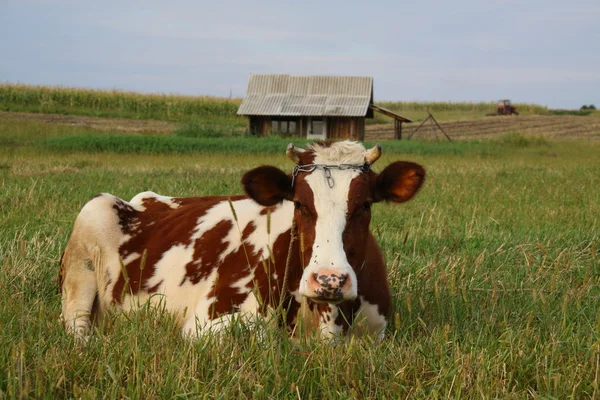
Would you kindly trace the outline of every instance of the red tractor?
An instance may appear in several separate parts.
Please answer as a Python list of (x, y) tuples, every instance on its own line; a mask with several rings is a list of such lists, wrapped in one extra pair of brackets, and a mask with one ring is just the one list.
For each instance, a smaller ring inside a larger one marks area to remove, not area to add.
[(516, 107), (511, 105), (511, 101), (507, 99), (504, 99), (499, 101), (497, 106), (496, 115), (513, 115), (511, 114), (519, 115), (519, 114), (516, 109)]

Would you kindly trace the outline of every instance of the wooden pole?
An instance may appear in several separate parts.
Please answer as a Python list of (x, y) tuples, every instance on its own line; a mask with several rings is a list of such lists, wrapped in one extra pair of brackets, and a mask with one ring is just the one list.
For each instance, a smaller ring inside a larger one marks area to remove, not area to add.
[(436, 141), (439, 141), (438, 135), (433, 121), (433, 117), (431, 113), (430, 112), (428, 118), (430, 121), (430, 125), (434, 135), (435, 135)]
[(426, 123), (429, 119), (431, 115), (430, 113), (430, 116), (429, 116), (424, 120), (422, 122), (417, 128), (415, 128), (407, 138), (407, 140), (410, 140), (414, 133)]
[(433, 121), (434, 121), (437, 126), (448, 140), (451, 142), (452, 142), (451, 138), (450, 138), (435, 119), (432, 115), (431, 117)]
[(394, 136), (396, 140), (401, 140), (402, 138), (402, 121), (395, 119), (394, 122), (394, 130), (395, 136)]

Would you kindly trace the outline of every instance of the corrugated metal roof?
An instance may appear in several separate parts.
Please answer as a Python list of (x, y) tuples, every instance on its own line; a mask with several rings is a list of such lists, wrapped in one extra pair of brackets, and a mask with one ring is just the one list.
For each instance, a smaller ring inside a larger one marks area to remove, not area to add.
[(365, 117), (373, 98), (373, 81), (371, 77), (314, 76), (275, 75), (267, 74), (251, 74), (249, 79), (247, 93), (238, 110), (237, 115), (293, 116), (352, 116)]

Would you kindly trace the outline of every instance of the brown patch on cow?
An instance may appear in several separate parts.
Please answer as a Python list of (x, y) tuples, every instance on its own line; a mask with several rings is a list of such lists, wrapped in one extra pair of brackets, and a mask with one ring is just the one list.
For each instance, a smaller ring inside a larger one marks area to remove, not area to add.
[[(153, 198), (143, 199), (143, 205), (148, 208), (144, 211), (138, 211), (120, 199), (113, 207), (116, 211), (119, 219), (119, 225), (123, 233), (132, 237), (120, 246), (119, 253), (122, 260), (133, 253), (139, 253), (140, 257), (126, 265), (126, 272), (129, 279), (128, 286), (125, 290), (125, 278), (122, 271), (113, 287), (113, 300), (120, 303), (123, 294), (130, 293), (135, 294), (145, 289), (146, 282), (154, 276), (156, 263), (162, 258), (165, 252), (177, 245), (190, 246), (192, 237), (198, 221), (208, 210), (227, 198), (218, 196), (174, 199), (180, 204), (179, 208), (173, 209)], [(141, 266), (144, 250), (146, 252), (145, 266)], [(197, 273), (192, 276), (201, 277), (203, 273)], [(154, 286), (153, 290), (158, 291), (158, 287)], [(245, 196), (236, 196), (237, 200)], [(213, 248), (212, 254), (217, 250)]]
[[(347, 224), (343, 236), (344, 249), (348, 260), (356, 274), (357, 280), (358, 296), (362, 296), (369, 303), (378, 305), (380, 314), (387, 316), (391, 303), (391, 299), (387, 279), (386, 267), (379, 247), (369, 228), (371, 217), (371, 209), (365, 205), (372, 203), (375, 195), (375, 182), (378, 175), (371, 171), (369, 173), (359, 174), (351, 183), (349, 192)], [(348, 327), (348, 322), (352, 323), (354, 317), (360, 306), (360, 301), (358, 299), (340, 304), (340, 314), (336, 319), (336, 324), (344, 326), (345, 331)]]
[(118, 217), (118, 223), (122, 233), (125, 235), (134, 235), (136, 230), (139, 230), (139, 226), (136, 228), (135, 221), (137, 217), (138, 211), (134, 209), (131, 205), (120, 199), (116, 199), (113, 208), (115, 210)]
[(267, 213), (272, 213), (278, 208), (274, 206), (270, 206), (272, 207), (265, 207), (260, 211), (259, 215), (263, 216), (269, 214)]
[[(272, 252), (275, 263), (268, 257), (264, 260), (254, 247), (254, 246), (247, 244), (227, 256), (219, 269), (219, 278), (217, 285), (209, 295), (217, 298), (212, 308), (214, 313), (213, 317), (228, 313), (240, 306), (252, 292), (259, 301), (259, 312), (266, 313), (269, 307), (274, 309), (279, 306), (286, 261), (290, 238), (290, 229), (277, 237), (274, 242)], [(301, 274), (300, 259), (292, 257), (289, 268), (288, 290), (283, 291), (283, 295), (287, 298), (291, 290), (296, 290), (299, 285)], [(246, 278), (253, 273), (253, 278), (246, 285), (241, 294), (238, 288), (230, 286), (242, 278)], [(254, 229), (246, 228), (243, 233), (243, 239), (245, 243)], [(277, 275), (277, 280), (273, 279), (273, 274)]]
[(352, 180), (349, 186), (349, 190), (347, 204), (348, 213), (347, 217), (349, 218), (365, 211), (370, 212), (370, 207), (364, 207), (368, 203), (372, 203), (374, 194), (375, 184), (374, 182), (376, 177), (373, 172), (370, 171), (366, 173), (361, 173)]
[(211, 229), (207, 231), (199, 238), (194, 242), (194, 253), (191, 261), (185, 267), (186, 273), (180, 285), (182, 285), (189, 280), (192, 284), (196, 284), (201, 280), (209, 276), (213, 269), (219, 265), (219, 258), (222, 252), (226, 250), (229, 243), (223, 240), (228, 236), (230, 231), (233, 227), (233, 223), (229, 220), (223, 220), (218, 223)]
[(254, 222), (252, 221), (250, 221), (246, 226), (243, 231), (242, 234), (242, 240), (246, 240), (256, 229), (256, 226)]
[(386, 266), (380, 249), (373, 235), (369, 232), (366, 242), (365, 251), (364, 266), (357, 272), (358, 286), (358, 295), (363, 297), (365, 301), (378, 306), (380, 314), (385, 316), (389, 315), (391, 303), (391, 297), (388, 283)]
[(334, 322), (336, 325), (341, 326), (344, 333), (347, 333), (349, 329), (353, 322), (357, 312), (360, 307), (360, 302), (357, 297), (357, 299), (351, 301), (347, 301), (342, 303), (338, 305), (338, 314)]
[[(296, 179), (294, 200), (295, 206), (294, 217), (296, 222), (298, 234), (298, 240), (302, 247), (299, 249), (303, 260), (303, 267), (307, 266), (310, 261), (312, 254), (312, 250), (316, 235), (316, 223), (318, 216), (314, 204), (314, 195), (310, 187), (305, 178), (306, 173), (300, 173)], [(299, 209), (296, 205), (300, 205)]]
[[(374, 176), (370, 173), (363, 173), (355, 177), (350, 184), (347, 205), (348, 212), (347, 216), (346, 225), (342, 237), (345, 252), (348, 261), (358, 276), (359, 270), (364, 267), (365, 253), (371, 218), (371, 210), (370, 206), (372, 202), (373, 190), (373, 180)], [(358, 284), (360, 287), (360, 280)]]
[[(214, 314), (213, 317), (228, 313), (245, 301), (249, 294), (248, 289), (258, 289), (260, 292), (261, 286), (256, 282), (261, 282), (255, 277), (245, 286), (240, 294), (240, 288), (231, 286), (236, 282), (247, 277), (260, 270), (259, 257), (256, 253), (254, 246), (246, 243), (249, 235), (257, 228), (251, 222), (244, 230), (242, 234), (242, 245), (235, 251), (227, 255), (221, 264), (218, 270), (219, 277), (216, 283), (208, 297), (217, 297), (211, 308)], [(223, 252), (219, 251), (217, 257)], [(267, 285), (264, 281), (262, 286)]]
[(299, 158), (298, 166), (299, 165), (305, 165), (312, 164), (314, 163), (315, 155), (312, 151), (305, 151), (305, 152), (298, 154)]

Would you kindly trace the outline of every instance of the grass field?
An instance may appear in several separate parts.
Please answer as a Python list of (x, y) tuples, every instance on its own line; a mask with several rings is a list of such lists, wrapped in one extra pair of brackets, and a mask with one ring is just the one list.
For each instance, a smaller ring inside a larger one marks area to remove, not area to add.
[[(425, 187), (413, 201), (401, 206), (379, 204), (374, 209), (372, 228), (387, 258), (394, 308), (386, 338), (380, 345), (358, 337), (336, 344), (291, 341), (280, 331), (265, 326), (264, 337), (239, 324), (224, 338), (205, 337), (192, 343), (182, 339), (171, 318), (151, 309), (132, 315), (114, 314), (84, 349), (76, 346), (59, 325), (60, 299), (57, 289), (58, 262), (79, 209), (94, 193), (109, 192), (127, 199), (144, 189), (175, 196), (240, 194), (240, 177), (246, 170), (266, 162), (291, 171), (291, 164), (284, 155), (286, 140), (256, 141), (223, 138), (193, 139), (172, 136), (144, 141), (89, 128), (7, 120), (0, 124), (0, 398), (249, 398), (330, 399), (385, 398), (599, 398), (600, 369), (600, 224), (600, 144), (510, 135), (486, 142), (435, 143), (411, 142), (383, 143), (384, 155), (375, 170), (398, 158), (422, 163), (429, 173)], [(246, 145), (252, 152), (228, 150)], [(210, 144), (211, 153), (200, 150)]]

